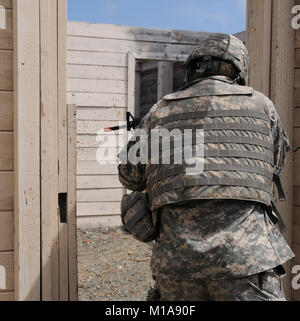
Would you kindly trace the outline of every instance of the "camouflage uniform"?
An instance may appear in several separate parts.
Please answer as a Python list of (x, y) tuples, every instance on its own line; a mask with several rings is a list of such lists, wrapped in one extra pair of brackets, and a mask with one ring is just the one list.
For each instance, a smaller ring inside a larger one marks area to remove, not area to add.
[[(180, 169), (175, 176), (172, 165), (154, 165), (150, 163), (134, 165), (129, 163), (119, 165), (119, 177), (122, 184), (130, 190), (141, 191), (146, 189), (149, 194), (153, 213), (160, 213), (159, 234), (152, 253), (151, 268), (162, 300), (284, 300), (281, 283), (283, 272), (282, 264), (294, 256), (291, 250), (270, 219), (268, 209), (271, 197), (267, 189), (246, 188), (242, 186), (227, 186), (221, 185), (200, 186), (189, 184), (180, 188), (180, 180), (190, 181)], [(179, 113), (185, 108), (193, 112), (203, 108), (208, 111), (213, 105), (235, 109), (254, 109), (260, 104), (268, 115), (270, 122), (244, 117), (220, 117), (216, 120), (224, 123), (251, 121), (253, 126), (270, 126), (270, 135), (248, 132), (247, 137), (272, 144), (274, 160), (272, 167), (268, 162), (244, 158), (232, 158), (235, 164), (249, 168), (260, 166), (266, 171), (274, 169), (274, 174), (279, 175), (283, 168), (286, 152), (290, 149), (287, 137), (272, 102), (266, 97), (251, 88), (237, 85), (226, 76), (213, 76), (194, 81), (187, 89), (166, 97), (155, 105), (139, 124), (150, 135), (150, 131), (153, 127), (153, 121), (160, 124), (160, 119)], [(239, 179), (256, 180), (267, 185), (271, 183), (266, 176), (244, 172), (207, 171), (203, 174), (210, 177), (228, 176)], [(208, 150), (217, 146), (222, 150), (240, 148), (240, 144), (228, 144), (224, 141), (217, 144), (213, 142), (205, 145)], [(245, 153), (249, 151), (264, 155), (269, 152), (265, 147), (244, 143)], [(221, 126), (218, 132), (222, 136), (242, 136), (245, 132), (225, 129)], [(204, 161), (221, 164), (227, 161), (226, 157), (213, 158), (205, 156)], [(197, 124), (202, 125), (203, 119), (185, 119), (185, 126), (190, 124), (191, 128)], [(165, 188), (175, 183), (176, 189)], [(208, 129), (205, 134), (212, 135)], [(171, 175), (166, 175), (169, 170)]]

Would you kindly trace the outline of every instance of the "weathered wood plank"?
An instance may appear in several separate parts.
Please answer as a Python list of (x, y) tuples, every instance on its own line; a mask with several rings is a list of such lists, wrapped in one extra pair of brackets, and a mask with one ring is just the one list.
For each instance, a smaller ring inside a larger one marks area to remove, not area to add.
[(77, 193), (77, 202), (105, 202), (103, 201), (112, 202), (120, 202), (122, 198), (124, 192), (123, 189), (119, 188), (120, 189), (114, 188), (116, 189), (104, 189), (78, 190)]
[[(300, 88), (300, 69), (295, 69), (295, 88)], [(300, 58), (300, 49), (299, 51), (299, 60)], [(300, 60), (299, 63), (300, 65)]]
[(121, 188), (122, 186), (117, 175), (99, 175), (83, 176), (79, 175), (81, 176), (77, 176), (77, 188), (80, 189), (92, 189), (111, 188)]
[[(101, 120), (90, 121), (88, 120), (79, 120), (77, 124), (77, 133), (80, 134), (97, 134), (98, 132), (103, 130), (104, 128), (114, 126), (118, 126), (120, 122), (116, 121), (112, 121), (108, 120), (109, 121)], [(112, 134), (108, 132), (107, 135), (109, 136), (113, 135)], [(124, 121), (121, 121), (121, 124), (124, 124)], [(105, 133), (102, 134), (105, 135)]]
[(0, 291), (0, 301), (14, 301), (14, 292), (5, 292), (1, 293)]
[[(295, 49), (295, 68), (300, 68), (300, 49)], [(298, 69), (295, 69), (295, 74), (296, 72), (298, 73)], [(296, 34), (299, 34), (299, 31), (296, 31)], [(297, 74), (297, 78), (298, 78), (298, 74)], [(298, 81), (297, 79), (297, 84), (298, 82)]]
[(300, 108), (294, 108), (294, 127), (299, 127), (300, 129)]
[[(300, 128), (294, 128), (294, 136), (293, 147), (295, 148), (300, 147)], [(297, 164), (294, 164), (294, 166), (297, 166)], [(300, 164), (298, 164), (298, 167), (300, 167)]]
[(14, 206), (13, 204), (14, 202), (14, 173), (12, 172), (0, 172), (0, 183), (1, 181), (0, 188), (0, 210), (3, 211), (8, 211), (13, 210)]
[[(77, 160), (80, 162), (85, 162), (87, 161), (92, 162), (96, 162), (99, 155), (104, 155), (108, 157), (109, 154), (109, 159), (113, 159), (117, 160), (117, 156), (120, 151), (119, 148), (113, 147), (100, 147), (98, 148), (78, 148), (77, 151)], [(117, 165), (118, 164), (114, 165), (117, 166)]]
[(78, 170), (77, 171), (78, 175), (110, 175), (114, 175), (118, 174), (118, 170), (116, 165), (106, 165), (100, 164), (97, 162), (86, 162), (78, 161), (77, 166)]
[(68, 105), (68, 173), (68, 190), (67, 211), (68, 229), (68, 248), (69, 270), (69, 300), (74, 301), (78, 300), (78, 284), (77, 257), (77, 233), (76, 210), (76, 176), (77, 172), (76, 159), (76, 131), (76, 107), (72, 105)]
[(158, 71), (157, 92), (157, 100), (158, 102), (161, 98), (170, 93), (173, 92), (173, 63), (171, 62), (158, 62)]
[[(294, 186), (300, 186), (300, 149), (299, 149), (295, 152), (294, 153), (294, 173), (293, 182)], [(300, 200), (300, 196), (299, 194), (299, 198)]]
[(296, 257), (295, 259), (299, 265), (300, 263), (300, 245), (296, 244), (294, 244), (293, 249), (294, 252)]
[(13, 250), (14, 246), (14, 223), (13, 212), (0, 212), (0, 251), (9, 251)]
[(97, 141), (97, 135), (83, 135), (79, 134), (81, 135), (77, 135), (77, 147), (80, 148), (91, 148), (108, 147), (106, 146), (111, 147), (116, 146), (114, 147), (119, 148), (119, 146), (123, 146), (125, 145), (124, 141), (126, 137), (125, 135), (116, 135), (117, 141), (115, 144), (115, 140), (107, 140), (110, 139), (108, 134), (104, 139), (100, 141)]
[(0, 92), (0, 107), (1, 105), (0, 112), (0, 130), (3, 131), (12, 131), (13, 129), (13, 93), (11, 92)]
[(0, 29), (0, 49), (13, 49), (13, 22), (12, 11), (11, 9), (7, 9), (5, 10), (6, 14), (6, 29)]
[(294, 186), (294, 205), (296, 205), (300, 207), (300, 187), (296, 186)]
[(14, 253), (12, 252), (0, 252), (0, 292), (4, 292), (11, 291), (14, 289)]
[(246, 44), (248, 48), (250, 56), (250, 64), (249, 77), (251, 86), (269, 96), (270, 78), (270, 60), (271, 42), (272, 0), (266, 0), (264, 1), (256, 0), (247, 1), (247, 29)]
[(1, 60), (0, 69), (0, 90), (5, 91), (9, 91), (13, 90), (13, 52), (10, 50), (0, 50), (0, 62)]
[(98, 202), (78, 203), (77, 206), (77, 216), (91, 216), (110, 215), (114, 215), (119, 214), (121, 213), (120, 206), (120, 201), (116, 202)]
[[(58, 124), (58, 143), (59, 165), (59, 192), (63, 193), (67, 192), (67, 128), (67, 112), (66, 91), (67, 83), (66, 66), (67, 62), (66, 53), (67, 52), (66, 45), (67, 2), (66, 0), (57, 1), (57, 47), (57, 92)], [(67, 298), (66, 293), (61, 293), (65, 300)], [(67, 288), (66, 284), (63, 288)]]
[(136, 111), (135, 100), (136, 78), (136, 60), (134, 56), (130, 51), (128, 54), (128, 85), (127, 104), (128, 112), (129, 112), (134, 116), (136, 116), (137, 110)]
[(293, 242), (297, 244), (298, 245), (300, 245), (300, 225), (298, 225), (294, 224), (293, 229)]
[(114, 53), (96, 52), (82, 51), (78, 51), (68, 50), (67, 53), (67, 63), (70, 64), (84, 65), (99, 66), (106, 66), (123, 67), (127, 67), (127, 54)]
[(67, 65), (67, 77), (70, 79), (74, 78), (79, 79), (87, 79), (108, 80), (127, 80), (127, 68), (125, 67), (98, 66), (82, 65)]
[(86, 217), (88, 216), (82, 217), (77, 217), (77, 224), (79, 228), (94, 228), (106, 226), (112, 226), (110, 227), (121, 226), (122, 224), (120, 215), (116, 215), (110, 216), (112, 215), (108, 216), (100, 216)]
[(68, 22), (68, 35), (79, 36), (91, 37), (95, 37), (121, 40), (142, 41), (159, 42), (185, 44), (197, 44), (206, 33), (178, 30), (150, 28), (136, 27), (112, 25), (113, 24), (99, 24), (76, 22)]
[[(40, 300), (40, 201), (40, 130), (39, 126), (40, 118), (40, 33), (39, 0), (14, 0), (13, 18), (14, 32), (14, 124), (14, 160), (14, 165), (16, 181), (14, 194), (15, 198), (14, 225), (15, 235), (14, 258), (15, 266), (14, 270), (15, 300)], [(13, 172), (8, 179), (12, 182), (5, 188), (7, 209), (13, 209)]]
[(67, 100), (68, 104), (74, 104), (78, 106), (96, 107), (97, 106), (102, 107), (100, 106), (107, 107), (116, 107), (114, 108), (126, 107), (127, 103), (127, 95), (125, 94), (118, 94), (96, 93), (67, 93)]
[(127, 92), (127, 81), (117, 80), (106, 80), (86, 79), (69, 79), (68, 82), (67, 91), (69, 92), (88, 93), (99, 93), (120, 94), (126, 94)]
[(77, 107), (77, 119), (80, 120), (96, 120), (117, 121), (122, 121), (126, 120), (126, 108), (113, 108), (85, 107)]
[(0, 0), (0, 5), (4, 6), (6, 9), (12, 9), (13, 5), (13, 0)]
[[(67, 141), (67, 115), (66, 92), (67, 83), (66, 74), (66, 45), (67, 1), (65, 0), (57, 0), (57, 62), (58, 66), (57, 71), (57, 90), (58, 126), (58, 157), (59, 163), (58, 184), (59, 193), (67, 193), (68, 189), (68, 164)], [(68, 248), (68, 230), (67, 223), (59, 221), (59, 301), (67, 301), (69, 298), (69, 293)]]
[(300, 107), (300, 88), (296, 88), (294, 92), (294, 106), (296, 107)]
[(13, 133), (9, 132), (9, 133), (4, 132), (0, 132), (0, 170), (3, 171), (8, 171), (13, 170), (13, 151), (14, 147), (13, 142)]
[(57, 95), (58, 91), (57, 56), (57, 2), (50, 0), (40, 0), (40, 20), (44, 22), (40, 24), (41, 42), (41, 150), (41, 202), (42, 208), (41, 212), (42, 228), (42, 265), (43, 269), (42, 274), (42, 299), (47, 301), (52, 300), (59, 300), (59, 267), (58, 230), (58, 135), (58, 126)]
[(300, 225), (300, 206), (294, 206), (294, 224)]
[(137, 42), (135, 41), (95, 38), (68, 36), (67, 39), (67, 48), (70, 50), (88, 51), (107, 52), (118, 53), (137, 52), (153, 52), (170, 54), (174, 54), (178, 53), (183, 54), (189, 54), (194, 47), (194, 45), (184, 44), (175, 44), (155, 42), (151, 42), (141, 41)]

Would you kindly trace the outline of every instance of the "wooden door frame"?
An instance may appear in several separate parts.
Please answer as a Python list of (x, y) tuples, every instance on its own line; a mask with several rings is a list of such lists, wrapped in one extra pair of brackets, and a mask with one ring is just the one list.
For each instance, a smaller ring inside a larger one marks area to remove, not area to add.
[(154, 53), (148, 52), (138, 53), (128, 52), (128, 96), (127, 111), (131, 113), (132, 115), (136, 116), (136, 65), (139, 60), (143, 61), (144, 60), (148, 61), (167, 62), (184, 62), (189, 55), (180, 55), (182, 54), (175, 55), (160, 53)]

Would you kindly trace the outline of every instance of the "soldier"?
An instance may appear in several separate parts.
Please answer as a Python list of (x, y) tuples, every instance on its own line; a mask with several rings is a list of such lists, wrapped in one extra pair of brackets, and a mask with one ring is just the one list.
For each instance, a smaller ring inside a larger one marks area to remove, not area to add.
[[(273, 203), (273, 182), (277, 183), (280, 199), (285, 198), (278, 178), (284, 166), (285, 154), (290, 148), (288, 139), (273, 104), (267, 97), (251, 88), (246, 86), (248, 75), (248, 53), (243, 43), (233, 36), (224, 34), (212, 34), (200, 42), (186, 61), (186, 85), (182, 90), (166, 96), (154, 106), (141, 122), (139, 127), (147, 131), (150, 138), (152, 129), (204, 129), (204, 165), (201, 171), (187, 173), (191, 163), (185, 160), (182, 164), (151, 164), (151, 157), (148, 164), (119, 164), (119, 177), (122, 184), (127, 188), (134, 191), (147, 191), (153, 213), (159, 213), (158, 235), (154, 247), (151, 262), (151, 267), (162, 301), (171, 301), (175, 300), (192, 301), (212, 300), (217, 301), (285, 301), (282, 285), (282, 278), (285, 273), (282, 264), (295, 256), (274, 224), (280, 219)], [(170, 153), (173, 157), (178, 156), (173, 142)]]

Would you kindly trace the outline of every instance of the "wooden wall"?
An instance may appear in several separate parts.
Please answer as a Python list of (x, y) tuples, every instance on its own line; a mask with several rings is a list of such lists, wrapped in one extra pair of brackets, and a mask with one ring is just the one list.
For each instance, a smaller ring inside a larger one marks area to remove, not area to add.
[(120, 225), (120, 201), (124, 192), (118, 178), (116, 165), (99, 165), (96, 161), (96, 152), (99, 144), (96, 140), (97, 131), (110, 125), (117, 125), (118, 121), (125, 120), (125, 114), (127, 110), (127, 95), (128, 59), (127, 55), (129, 51), (135, 52), (148, 51), (153, 53), (171, 49), (174, 53), (183, 50), (188, 51), (189, 46), (175, 46), (171, 44), (170, 31), (163, 31), (138, 28), (122, 27), (111, 25), (80, 23), (76, 22), (68, 22), (67, 37), (67, 103), (77, 104), (77, 140), (78, 152), (77, 205), (78, 227), (105, 225)]
[[(297, 134), (293, 128), (295, 112), (294, 105), (294, 55), (295, 33), (291, 27), (292, 12), (292, 8), (295, 4), (295, 0), (287, 0), (283, 1), (279, 0), (248, 0), (247, 5), (247, 39), (246, 43), (250, 54), (250, 85), (270, 97), (274, 103), (292, 145), (297, 145)], [(296, 193), (297, 189), (293, 189), (293, 184), (297, 184), (296, 172), (293, 173), (293, 160), (296, 167), (297, 165), (297, 153), (290, 152), (287, 156), (286, 163), (282, 176), (282, 180), (287, 197), (287, 202), (277, 202), (278, 207), (288, 228), (284, 235), (291, 248), (294, 244), (294, 250), (297, 250), (297, 246), (294, 241), (299, 239), (298, 235), (299, 231), (296, 219), (297, 215), (293, 215), (298, 209), (292, 205), (298, 202)], [(285, 280), (285, 289), (288, 299), (292, 299), (291, 282), (291, 268), (293, 264), (291, 261), (285, 265), (287, 273)]]
[[(294, 209), (293, 232), (293, 249), (296, 256), (293, 263), (296, 265), (300, 265), (300, 30), (296, 31), (295, 48), (295, 81), (294, 112), (294, 121), (293, 125), (294, 129), (294, 139), (293, 143), (294, 161)], [(293, 298), (298, 301), (300, 301), (300, 290), (296, 291), (293, 291)], [(300, 6), (300, 0), (296, 0), (296, 4)]]
[(103, 225), (120, 225), (120, 203), (124, 190), (118, 180), (116, 165), (99, 165), (96, 161), (96, 152), (99, 144), (96, 140), (96, 133), (101, 129), (110, 125), (114, 125), (124, 119), (127, 108), (128, 76), (128, 52), (145, 56), (149, 53), (153, 56), (172, 56), (176, 61), (176, 56), (184, 58), (199, 41), (203, 33), (195, 32), (129, 27), (101, 24), (94, 24), (75, 22), (69, 22), (67, 33), (67, 103), (77, 105), (78, 133), (77, 139), (78, 147), (77, 208), (78, 226), (83, 227)]
[[(0, 0), (0, 6), (6, 10), (6, 29), (0, 29), (0, 300), (36, 301), (41, 300), (77, 300), (76, 232), (76, 178), (76, 114), (74, 105), (67, 107), (66, 100), (66, 32), (67, 0)], [(65, 200), (64, 204), (57, 201), (63, 196)]]
[(5, 7), (6, 11), (6, 29), (0, 29), (0, 300), (12, 300), (14, 295), (13, 269), (14, 247), (13, 228), (14, 220), (13, 215), (14, 203), (13, 199), (14, 183), (13, 160), (13, 152), (14, 148), (13, 143), (13, 19), (12, 0), (0, 0), (0, 5)]

